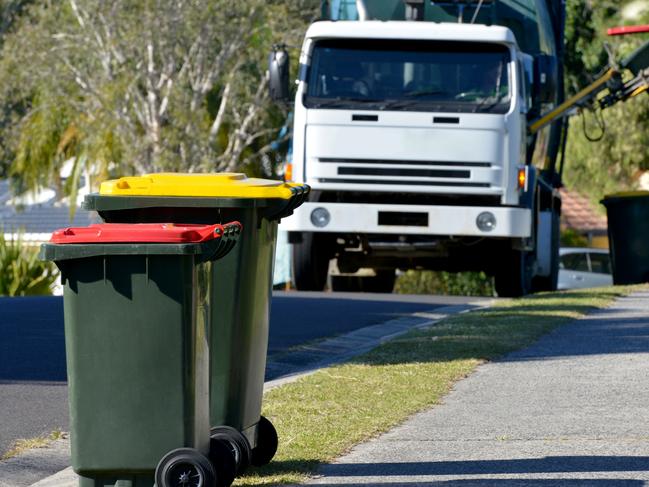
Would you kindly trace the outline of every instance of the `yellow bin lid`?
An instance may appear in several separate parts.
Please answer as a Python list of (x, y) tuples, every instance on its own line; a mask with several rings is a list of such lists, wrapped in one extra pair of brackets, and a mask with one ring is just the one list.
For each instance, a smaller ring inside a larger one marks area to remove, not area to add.
[(290, 199), (293, 194), (291, 188), (297, 184), (257, 178), (248, 178), (245, 174), (237, 173), (212, 173), (208, 174), (186, 173), (155, 173), (134, 177), (124, 177), (103, 182), (100, 187), (100, 195), (125, 196), (154, 196), (187, 197), (249, 198), (261, 198)]

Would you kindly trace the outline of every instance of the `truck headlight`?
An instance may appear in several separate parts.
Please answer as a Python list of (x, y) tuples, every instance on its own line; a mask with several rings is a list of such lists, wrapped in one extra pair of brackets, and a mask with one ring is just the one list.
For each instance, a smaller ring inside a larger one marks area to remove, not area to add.
[(328, 225), (331, 219), (331, 215), (327, 209), (322, 207), (318, 207), (311, 212), (310, 219), (313, 225), (319, 228), (324, 227)]
[(492, 231), (496, 226), (496, 218), (494, 214), (490, 212), (482, 212), (477, 216), (476, 221), (476, 225), (481, 231), (488, 232)]

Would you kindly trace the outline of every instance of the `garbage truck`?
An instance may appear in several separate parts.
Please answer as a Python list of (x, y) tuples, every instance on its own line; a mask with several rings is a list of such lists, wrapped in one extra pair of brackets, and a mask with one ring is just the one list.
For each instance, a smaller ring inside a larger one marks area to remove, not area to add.
[[(282, 223), (292, 245), (293, 279), (298, 290), (323, 290), (331, 273), (335, 290), (391, 292), (397, 269), (481, 271), (493, 277), (497, 295), (513, 297), (556, 288), (558, 271), (561, 173), (567, 135), (567, 114), (576, 107), (595, 102), (602, 108), (630, 95), (621, 76), (624, 66), (609, 69), (593, 84), (569, 100), (564, 100), (563, 62), (564, 49), (565, 0), (342, 0), (322, 2), (323, 19), (308, 26), (300, 54), (295, 93), (289, 83), (289, 55), (286, 46), (275, 46), (269, 60), (270, 96), (279, 103), (293, 103), (292, 160), (286, 171), (288, 179), (311, 185), (310, 200)], [(639, 83), (644, 67), (636, 62), (632, 71)]]

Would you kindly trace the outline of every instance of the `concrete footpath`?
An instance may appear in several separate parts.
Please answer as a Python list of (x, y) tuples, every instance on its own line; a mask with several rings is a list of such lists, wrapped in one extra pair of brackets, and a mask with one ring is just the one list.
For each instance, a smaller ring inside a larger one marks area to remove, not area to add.
[(311, 485), (345, 487), (375, 485), (386, 487), (408, 486), (519, 487), (581, 486), (630, 487), (649, 485), (649, 292), (617, 300), (612, 308), (600, 311), (557, 330), (530, 348), (512, 354), (500, 361), (483, 365), (467, 379), (459, 382), (443, 404), (413, 417), (400, 427), (355, 449), (349, 454), (321, 469), (321, 477), (311, 481)]
[[(468, 378), (458, 383), (440, 405), (411, 418), (405, 423), (382, 436), (359, 446), (332, 464), (324, 466), (309, 485), (351, 487), (373, 485), (386, 487), (435, 486), (530, 486), (534, 487), (567, 486), (642, 486), (649, 483), (649, 291), (617, 300), (613, 306), (558, 329), (531, 347), (480, 367)], [(64, 471), (59, 477), (50, 478), (33, 485), (40, 487), (73, 487), (70, 475)]]

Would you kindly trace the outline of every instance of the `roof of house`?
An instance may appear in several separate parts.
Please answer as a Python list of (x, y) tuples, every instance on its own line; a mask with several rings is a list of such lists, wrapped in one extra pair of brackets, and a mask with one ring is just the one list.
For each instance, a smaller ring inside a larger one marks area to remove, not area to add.
[(607, 230), (607, 219), (605, 214), (599, 212), (593, 203), (585, 197), (574, 191), (563, 188), (560, 190), (562, 198), (562, 227), (569, 228), (581, 233), (604, 232)]
[(84, 226), (101, 221), (95, 212), (91, 212), (76, 208), (72, 217), (69, 205), (58, 203), (54, 198), (42, 203), (19, 206), (11, 204), (12, 197), (9, 182), (5, 180), (0, 180), (0, 225), (5, 233), (13, 233), (23, 230), (27, 240), (46, 240), (45, 236), (60, 228), (75, 226)]

